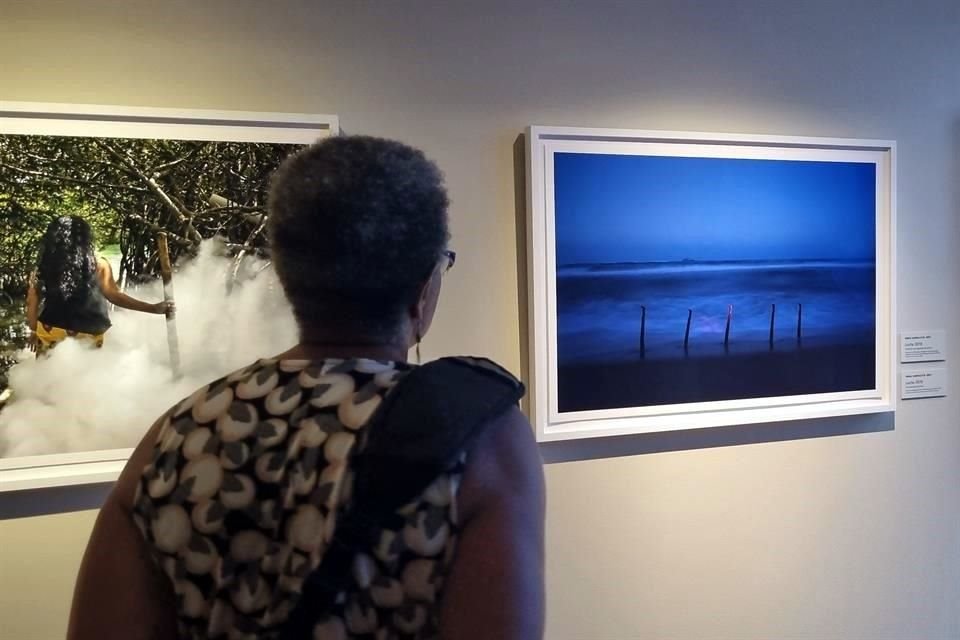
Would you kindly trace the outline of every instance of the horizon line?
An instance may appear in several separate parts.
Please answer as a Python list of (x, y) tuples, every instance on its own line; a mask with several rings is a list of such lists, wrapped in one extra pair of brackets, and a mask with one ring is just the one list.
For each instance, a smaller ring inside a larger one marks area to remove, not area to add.
[(600, 265), (664, 265), (721, 263), (791, 263), (814, 262), (870, 262), (877, 263), (874, 256), (858, 258), (769, 258), (747, 259), (694, 259), (688, 258), (665, 260), (645, 260), (641, 261), (631, 260), (619, 260), (607, 262), (574, 262), (558, 264), (557, 267), (593, 266)]

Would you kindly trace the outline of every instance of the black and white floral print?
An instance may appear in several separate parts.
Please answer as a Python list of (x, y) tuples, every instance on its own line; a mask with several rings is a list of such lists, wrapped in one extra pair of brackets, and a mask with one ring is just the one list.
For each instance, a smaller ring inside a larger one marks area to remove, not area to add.
[[(259, 640), (274, 638), (297, 602), (305, 577), (319, 564), (334, 533), (338, 515), (351, 498), (353, 456), (364, 447), (366, 423), (391, 387), (409, 370), (409, 365), (360, 360), (262, 360), (204, 387), (172, 408), (163, 419), (151, 462), (144, 468), (134, 501), (134, 518), (176, 594), (180, 632), (184, 638)], [(457, 491), (463, 466), (463, 457), (456, 466), (436, 479), (417, 499), (398, 510), (393, 522), (379, 532), (377, 545), (354, 557), (352, 585), (338, 596), (335, 607), (316, 624), (312, 640), (418, 640), (438, 637), (437, 602), (455, 547)]]

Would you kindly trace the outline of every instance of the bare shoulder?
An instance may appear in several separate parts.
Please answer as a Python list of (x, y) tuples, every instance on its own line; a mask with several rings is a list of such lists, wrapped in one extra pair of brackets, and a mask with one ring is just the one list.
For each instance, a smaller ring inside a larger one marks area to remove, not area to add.
[(441, 636), (463, 640), (535, 640), (543, 638), (545, 589), (544, 578), (544, 554), (545, 495), (542, 463), (529, 422), (516, 407), (490, 424), (469, 450), (458, 500), (461, 529), (442, 604), (440, 618)]
[(479, 511), (498, 503), (513, 501), (540, 503), (543, 499), (543, 469), (542, 462), (530, 423), (521, 411), (515, 405), (491, 423), (469, 449), (460, 497), (461, 512), (466, 522)]

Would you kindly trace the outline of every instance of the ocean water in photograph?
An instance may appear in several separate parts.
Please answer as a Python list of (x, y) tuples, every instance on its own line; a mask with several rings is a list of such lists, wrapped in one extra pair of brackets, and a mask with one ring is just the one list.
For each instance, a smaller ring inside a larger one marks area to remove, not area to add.
[(733, 261), (573, 265), (557, 270), (557, 345), (561, 411), (568, 411), (869, 389), (874, 385), (875, 319), (875, 266), (864, 261)]
[[(644, 355), (654, 358), (681, 358), (693, 354), (744, 353), (769, 350), (769, 330), (773, 313), (775, 346), (788, 349), (797, 341), (798, 323), (801, 340), (811, 345), (836, 345), (874, 342), (874, 264), (859, 262), (799, 261), (781, 262), (728, 261), (707, 263), (580, 265), (561, 268), (558, 273), (558, 352), (560, 364), (631, 359), (641, 354), (640, 332), (644, 328)], [(686, 353), (684, 347), (688, 316), (691, 321)], [(727, 316), (731, 327), (727, 333)]]

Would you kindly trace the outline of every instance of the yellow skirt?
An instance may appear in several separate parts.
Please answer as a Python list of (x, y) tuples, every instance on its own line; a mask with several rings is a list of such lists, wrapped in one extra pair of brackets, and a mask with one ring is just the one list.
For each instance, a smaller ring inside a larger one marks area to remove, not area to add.
[(104, 340), (105, 333), (93, 334), (69, 330), (39, 322), (38, 321), (36, 333), (38, 340), (38, 346), (37, 351), (38, 355), (47, 351), (52, 348), (58, 343), (69, 337), (90, 341), (98, 348), (102, 347)]

